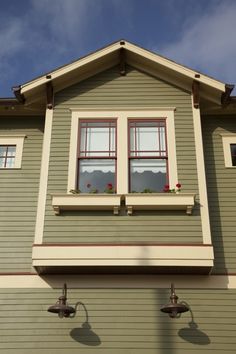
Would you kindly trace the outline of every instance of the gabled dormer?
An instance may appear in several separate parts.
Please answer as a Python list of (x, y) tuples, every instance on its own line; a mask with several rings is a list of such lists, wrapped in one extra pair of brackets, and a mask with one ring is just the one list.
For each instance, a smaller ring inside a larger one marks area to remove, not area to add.
[(208, 273), (213, 265), (213, 251), (210, 227), (201, 128), (201, 110), (218, 107), (227, 103), (232, 87), (132, 44), (122, 40), (21, 86), (15, 89), (16, 96), (23, 102), (25, 107), (46, 107), (44, 145), (33, 258), (33, 266), (40, 272), (68, 272), (89, 271), (93, 266), (99, 271), (139, 271)]

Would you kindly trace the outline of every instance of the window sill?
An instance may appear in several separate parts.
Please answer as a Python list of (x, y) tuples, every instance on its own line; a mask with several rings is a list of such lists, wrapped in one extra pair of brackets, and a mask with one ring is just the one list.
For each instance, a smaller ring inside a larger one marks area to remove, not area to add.
[(195, 202), (195, 194), (191, 193), (185, 193), (179, 192), (181, 193), (149, 193), (151, 194), (145, 193), (130, 194), (125, 196), (125, 202), (128, 214), (131, 215), (133, 212), (133, 210), (185, 210), (187, 215), (191, 215)]
[(58, 194), (56, 195), (52, 195), (52, 206), (56, 215), (60, 214), (61, 210), (112, 210), (115, 215), (119, 214), (119, 212), (121, 201), (121, 195), (113, 194), (80, 194), (76, 195), (62, 194)]

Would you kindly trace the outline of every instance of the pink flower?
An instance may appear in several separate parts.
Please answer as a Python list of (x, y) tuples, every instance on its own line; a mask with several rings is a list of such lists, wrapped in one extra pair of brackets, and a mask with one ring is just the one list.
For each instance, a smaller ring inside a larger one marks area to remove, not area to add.
[(110, 191), (113, 187), (112, 183), (108, 183), (107, 186), (107, 187)]
[(179, 183), (177, 183), (176, 186), (178, 189), (181, 188), (181, 184)]

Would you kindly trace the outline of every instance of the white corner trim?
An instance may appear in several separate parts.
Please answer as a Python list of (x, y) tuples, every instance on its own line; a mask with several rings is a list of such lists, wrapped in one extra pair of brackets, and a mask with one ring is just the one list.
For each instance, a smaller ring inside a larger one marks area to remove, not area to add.
[(212, 244), (210, 225), (209, 211), (208, 202), (207, 192), (206, 179), (204, 159), (203, 145), (202, 136), (201, 122), (200, 109), (194, 108), (193, 101), (193, 94), (191, 97), (192, 103), (193, 121), (194, 129), (195, 145), (197, 168), (198, 184), (200, 204), (200, 211), (202, 224), (203, 244)]
[(233, 166), (232, 163), (231, 153), (230, 144), (236, 144), (236, 134), (232, 135), (234, 134), (228, 135), (223, 135), (222, 133), (222, 137), (223, 149), (224, 155), (225, 167), (236, 168), (236, 166)]
[(41, 165), (41, 169), (39, 187), (38, 201), (37, 210), (34, 242), (40, 244), (42, 243), (43, 239), (43, 234), (44, 222), (46, 202), (47, 188), (48, 179), (49, 161), (50, 155), (51, 135), (52, 127), (53, 113), (53, 109), (46, 109), (45, 118), (44, 137), (43, 141), (43, 145)]
[[(24, 140), (26, 136), (27, 135), (18, 134), (20, 135), (1, 135), (0, 138), (0, 145), (16, 145), (16, 151), (14, 167), (10, 167), (9, 169), (17, 169), (21, 168), (21, 166), (23, 151)], [(4, 168), (7, 169), (9, 168)]]

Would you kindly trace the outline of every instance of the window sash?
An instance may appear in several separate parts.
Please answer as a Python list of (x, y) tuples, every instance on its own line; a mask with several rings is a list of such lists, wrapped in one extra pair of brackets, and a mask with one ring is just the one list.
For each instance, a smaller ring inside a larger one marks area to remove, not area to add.
[[(168, 160), (166, 130), (166, 121), (163, 119), (154, 119), (150, 120), (146, 119), (140, 120), (128, 120), (129, 131), (128, 134), (129, 140), (128, 144), (129, 154), (129, 192), (139, 192), (147, 190), (155, 192), (162, 192), (165, 184), (168, 184), (169, 177), (168, 176)], [(142, 136), (143, 133), (144, 139)]]
[(14, 168), (15, 164), (16, 150), (16, 145), (0, 145), (0, 168)]
[[(116, 177), (117, 165), (116, 161), (117, 157), (116, 119), (97, 120), (93, 120), (80, 120), (79, 129), (78, 167), (77, 180), (77, 188), (83, 193), (99, 193), (103, 192), (107, 189), (107, 185), (112, 185), (112, 190), (116, 190)], [(98, 143), (93, 141), (99, 134)], [(97, 182), (96, 178), (102, 180)]]

